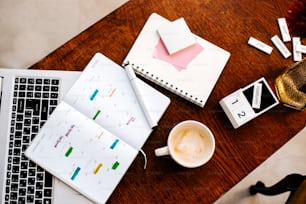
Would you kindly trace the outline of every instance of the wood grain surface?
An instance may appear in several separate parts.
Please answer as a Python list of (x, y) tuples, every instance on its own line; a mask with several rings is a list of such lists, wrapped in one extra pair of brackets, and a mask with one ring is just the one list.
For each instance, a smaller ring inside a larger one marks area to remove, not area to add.
[[(108, 201), (110, 203), (212, 203), (273, 153), (305, 126), (306, 112), (299, 112), (279, 105), (256, 119), (237, 129), (233, 129), (229, 121), (219, 105), (219, 100), (234, 91), (264, 76), (273, 90), (274, 79), (289, 65), (293, 63), (292, 58), (284, 59), (275, 47), (271, 55), (265, 54), (247, 45), (248, 38), (252, 36), (272, 46), (270, 38), (275, 35), (280, 35), (277, 23), (277, 18), (286, 16), (291, 1), (271, 0), (260, 1), (246, 0), (130, 0), (130, 1), (54, 51), (30, 68), (38, 69), (82, 70), (97, 51), (101, 52), (117, 63), (121, 64), (150, 14), (155, 12), (170, 20), (174, 20), (180, 17), (184, 17), (192, 32), (213, 43), (229, 51), (231, 56), (229, 61), (211, 94), (204, 108), (200, 108), (160, 87), (149, 82), (153, 86), (171, 98), (171, 104), (143, 148), (147, 155), (148, 161), (147, 169), (143, 170), (143, 158), (140, 154), (133, 163)], [(168, 157), (158, 158), (154, 156), (154, 149), (166, 144), (167, 136), (172, 127), (179, 122), (188, 119), (192, 119), (200, 121), (207, 125), (215, 135), (216, 149), (213, 158), (204, 166), (193, 169), (181, 168)], [(286, 44), (291, 50), (291, 43)]]

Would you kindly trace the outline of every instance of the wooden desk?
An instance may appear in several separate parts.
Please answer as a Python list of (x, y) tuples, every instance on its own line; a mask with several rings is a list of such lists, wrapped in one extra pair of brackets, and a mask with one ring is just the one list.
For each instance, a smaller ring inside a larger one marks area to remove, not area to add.
[[(158, 127), (149, 138), (143, 148), (147, 155), (148, 161), (147, 169), (143, 170), (143, 157), (139, 155), (110, 198), (108, 203), (212, 203), (273, 153), (305, 126), (305, 112), (297, 112), (280, 105), (236, 130), (231, 125), (218, 103), (221, 98), (263, 76), (266, 78), (272, 88), (274, 80), (285, 67), (293, 63), (292, 59), (284, 59), (275, 48), (271, 55), (267, 55), (247, 45), (248, 37), (253, 36), (271, 45), (270, 38), (279, 32), (276, 18), (286, 16), (289, 1), (273, 0), (260, 1), (244, 0), (238, 1), (214, 0), (160, 0), (132, 0), (71, 40), (30, 68), (37, 69), (51, 69), (82, 70), (96, 52), (101, 52), (119, 64), (121, 64), (150, 14), (156, 12), (170, 20), (174, 20), (180, 17), (184, 17), (193, 32), (211, 42), (231, 52), (231, 57), (208, 100), (204, 108), (200, 108), (154, 84), (152, 85), (172, 99), (171, 105), (161, 120)], [(199, 120), (209, 126), (215, 135), (216, 143), (216, 150), (212, 160), (204, 166), (196, 169), (187, 169), (180, 167), (168, 158), (158, 158), (154, 156), (154, 149), (166, 144), (167, 135), (172, 127), (177, 123), (187, 119)], [(291, 42), (287, 45), (291, 49)]]

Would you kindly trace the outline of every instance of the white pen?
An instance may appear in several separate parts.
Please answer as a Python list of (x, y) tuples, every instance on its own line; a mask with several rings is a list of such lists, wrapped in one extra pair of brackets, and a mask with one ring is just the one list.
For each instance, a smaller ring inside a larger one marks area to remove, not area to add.
[(141, 107), (148, 122), (151, 128), (152, 128), (158, 125), (157, 124), (152, 118), (150, 115), (150, 114), (144, 101), (137, 83), (137, 78), (134, 72), (132, 67), (128, 64), (126, 65), (125, 66), (125, 70), (131, 83), (132, 87), (134, 91), (138, 101)]

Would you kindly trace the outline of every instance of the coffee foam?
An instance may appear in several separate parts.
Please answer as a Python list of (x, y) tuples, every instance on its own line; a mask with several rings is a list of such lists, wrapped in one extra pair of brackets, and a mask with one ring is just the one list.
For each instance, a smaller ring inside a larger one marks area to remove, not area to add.
[(190, 124), (186, 124), (180, 127), (179, 127), (174, 131), (170, 141), (171, 145), (171, 150), (173, 154), (175, 154), (176, 159), (186, 164), (191, 165), (196, 165), (201, 163), (208, 158), (211, 151), (212, 146), (212, 142), (208, 132), (206, 130), (199, 127), (195, 125)]

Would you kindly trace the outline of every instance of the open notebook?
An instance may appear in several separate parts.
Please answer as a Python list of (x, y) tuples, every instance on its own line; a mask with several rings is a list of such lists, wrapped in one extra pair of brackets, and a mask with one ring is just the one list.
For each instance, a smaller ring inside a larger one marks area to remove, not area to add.
[[(99, 203), (105, 203), (135, 158), (152, 131), (139, 104), (126, 73), (123, 68), (116, 64), (106, 57), (101, 54), (97, 53), (84, 70), (80, 77), (68, 92), (61, 103), (59, 104), (26, 151), (26, 156), (58, 178), (72, 187), (93, 201)], [(159, 120), (167, 108), (170, 102), (170, 99), (143, 82), (139, 80), (141, 89), (147, 108), (153, 119)]]
[(166, 19), (155, 13), (153, 13), (148, 19), (125, 59), (123, 64), (131, 64), (136, 72), (159, 85), (192, 102), (204, 108), (204, 106), (211, 92), (230, 56), (230, 53), (198, 36), (192, 34), (196, 40), (196, 44), (190, 47), (172, 55), (168, 54), (164, 45), (162, 42), (158, 33), (158, 29), (162, 26), (163, 27), (170, 22)]

